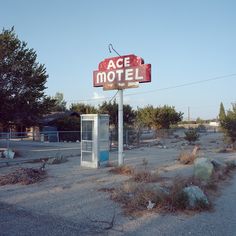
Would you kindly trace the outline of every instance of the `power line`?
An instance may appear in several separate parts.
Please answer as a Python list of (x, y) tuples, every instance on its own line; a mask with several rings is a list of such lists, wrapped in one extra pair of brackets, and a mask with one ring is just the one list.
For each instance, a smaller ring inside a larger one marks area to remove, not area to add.
[(230, 74), (228, 75), (215, 77), (208, 79), (196, 81), (190, 82), (188, 83), (184, 83), (179, 85), (171, 86), (163, 88), (151, 90), (145, 92), (141, 92), (135, 93), (126, 94), (126, 96), (131, 96), (141, 94), (152, 93), (154, 92), (167, 90), (183, 87), (189, 86), (197, 84), (204, 83), (211, 81), (217, 80), (224, 79), (232, 77), (235, 77), (236, 75), (236, 74)]
[[(236, 77), (236, 73), (231, 74), (222, 76), (219, 76), (203, 80), (195, 81), (187, 83), (180, 84), (178, 85), (161, 88), (147, 91), (145, 92), (140, 92), (134, 93), (124, 94), (124, 96), (133, 96), (141, 94), (146, 94), (155, 92), (160, 91), (170, 90), (173, 89), (183, 87), (185, 87), (198, 84), (204, 83), (217, 80), (230, 78), (232, 77)], [(104, 100), (108, 100), (108, 98), (111, 102), (113, 100), (117, 93), (116, 91), (116, 94), (113, 96), (98, 98), (94, 98), (83, 100), (69, 100), (68, 102), (72, 103), (75, 102), (86, 102)]]

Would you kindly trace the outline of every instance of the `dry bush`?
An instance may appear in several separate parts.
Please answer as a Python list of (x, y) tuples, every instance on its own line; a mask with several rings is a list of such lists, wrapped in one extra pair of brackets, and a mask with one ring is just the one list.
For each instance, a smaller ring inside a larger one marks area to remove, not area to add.
[(188, 200), (187, 195), (183, 192), (183, 188), (187, 186), (188, 180), (189, 179), (185, 179), (179, 176), (176, 176), (170, 186), (168, 188), (169, 193), (165, 195), (165, 197), (162, 202), (161, 206), (159, 206), (162, 210), (174, 212), (178, 210), (183, 210), (186, 208)]
[(142, 171), (135, 171), (132, 178), (135, 182), (144, 182), (148, 183), (152, 182), (156, 182), (160, 181), (160, 177), (159, 177), (158, 173), (151, 173), (150, 171), (146, 170)]
[(27, 185), (35, 183), (40, 181), (46, 178), (46, 172), (47, 171), (38, 169), (30, 168), (19, 168), (13, 172), (0, 177), (0, 186), (6, 185), (9, 184), (15, 184), (19, 183), (25, 185)]
[(125, 182), (122, 186), (118, 188), (112, 193), (111, 198), (113, 200), (122, 204), (123, 209), (126, 214), (129, 214), (134, 215), (132, 214), (138, 215), (143, 211), (147, 209), (148, 202), (149, 200), (156, 203), (161, 201), (161, 199), (157, 192), (149, 186), (147, 186), (143, 183)]
[(186, 151), (181, 153), (179, 156), (178, 160), (183, 164), (193, 164), (194, 160), (195, 160), (197, 155), (200, 148), (199, 144), (198, 146), (197, 144), (193, 149), (191, 153)]
[(195, 156), (194, 156), (190, 153), (185, 151), (185, 152), (180, 153), (178, 160), (180, 161), (180, 163), (185, 165), (189, 164), (193, 164), (194, 160), (195, 160)]
[[(160, 182), (161, 178), (156, 174), (156, 182), (160, 181), (158, 184), (154, 183), (151, 181), (153, 177), (151, 173), (145, 169), (144, 171), (132, 172), (133, 177), (128, 181), (124, 183), (118, 188), (112, 189), (105, 192), (111, 193), (111, 199), (121, 204), (124, 210), (125, 214), (138, 216), (144, 214), (147, 210), (148, 202), (150, 201), (155, 204), (153, 210), (157, 211), (166, 212), (187, 211), (185, 210), (198, 211), (204, 211), (212, 209), (212, 205), (209, 197), (217, 193), (219, 183), (225, 180), (230, 177), (231, 172), (236, 169), (236, 164), (232, 161), (214, 171), (209, 181), (203, 181), (193, 176), (189, 178), (185, 178), (180, 176), (175, 177), (171, 183), (165, 184), (160, 188)], [(194, 209), (188, 209), (189, 205), (189, 200), (187, 194), (182, 190), (186, 187), (193, 186), (193, 185), (199, 187), (206, 195), (208, 199), (209, 204), (202, 200), (197, 201)]]
[(115, 174), (128, 175), (132, 175), (134, 173), (134, 169), (132, 167), (125, 165), (120, 165), (122, 166), (118, 166), (113, 168), (108, 171)]
[[(188, 196), (183, 191), (184, 188), (192, 185), (193, 184), (199, 186), (203, 185), (197, 179), (191, 178), (183, 178), (178, 175), (169, 186), (160, 187), (152, 183), (147, 184), (143, 182), (136, 182), (128, 181), (124, 183), (118, 188), (111, 191), (111, 199), (121, 204), (124, 210), (124, 213), (130, 215), (141, 215), (146, 212), (148, 203), (150, 201), (155, 204), (153, 209), (162, 212), (170, 212), (183, 211), (187, 210), (188, 204)], [(198, 211), (209, 210), (211, 205), (206, 205), (203, 201), (199, 201), (197, 204), (195, 209), (191, 209)]]

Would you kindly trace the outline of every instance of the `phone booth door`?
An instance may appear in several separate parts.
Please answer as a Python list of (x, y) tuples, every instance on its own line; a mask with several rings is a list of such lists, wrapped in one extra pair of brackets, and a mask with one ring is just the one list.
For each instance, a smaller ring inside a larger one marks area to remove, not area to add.
[(81, 133), (82, 131), (81, 140), (81, 165), (91, 167), (95, 167), (96, 160), (93, 159), (95, 158), (94, 151), (94, 120), (92, 119), (87, 119), (84, 117), (80, 117), (82, 118), (81, 127)]

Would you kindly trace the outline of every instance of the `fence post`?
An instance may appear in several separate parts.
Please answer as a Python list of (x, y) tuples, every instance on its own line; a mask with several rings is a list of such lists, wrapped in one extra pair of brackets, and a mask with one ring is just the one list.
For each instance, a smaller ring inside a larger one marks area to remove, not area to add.
[(125, 133), (126, 137), (125, 136), (126, 139), (126, 146), (128, 146), (128, 131), (127, 129)]
[(57, 131), (57, 142), (60, 142), (59, 137), (59, 131)]
[(9, 150), (10, 146), (10, 133), (7, 133), (7, 150)]
[(109, 133), (110, 137), (109, 136), (110, 143), (110, 152), (112, 149), (112, 131), (111, 129)]

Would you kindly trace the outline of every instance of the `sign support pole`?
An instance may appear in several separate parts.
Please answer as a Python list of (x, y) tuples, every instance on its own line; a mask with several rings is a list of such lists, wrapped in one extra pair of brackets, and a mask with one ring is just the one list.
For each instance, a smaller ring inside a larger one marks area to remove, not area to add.
[(119, 101), (118, 104), (118, 165), (120, 166), (124, 164), (123, 149), (123, 91), (122, 89), (118, 91), (119, 98), (118, 101)]

